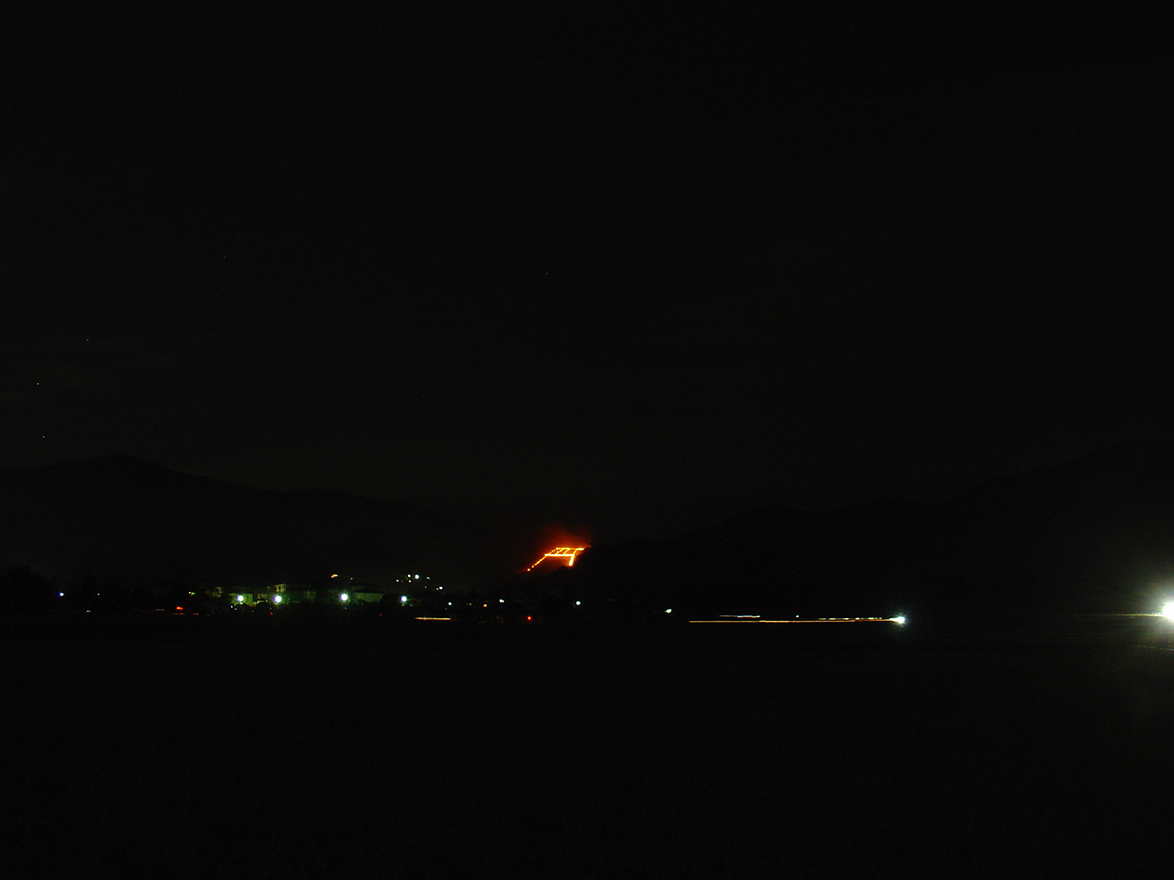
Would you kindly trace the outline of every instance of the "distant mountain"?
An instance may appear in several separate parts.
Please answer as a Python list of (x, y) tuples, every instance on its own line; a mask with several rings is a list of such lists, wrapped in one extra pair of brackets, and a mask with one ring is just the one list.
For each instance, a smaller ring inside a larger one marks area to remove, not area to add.
[[(883, 500), (835, 511), (799, 511), (775, 506), (753, 510), (711, 528), (670, 540), (593, 547), (568, 568), (540, 580), (561, 592), (632, 609), (678, 608), (685, 613), (757, 613), (787, 615), (994, 615), (1048, 612), (1152, 611), (1166, 592), (1174, 599), (1174, 444), (1109, 448), (1068, 464), (995, 479), (935, 505)], [(274, 492), (176, 472), (138, 459), (119, 456), (42, 467), (0, 469), (0, 565), (25, 565), (62, 581), (93, 578), (130, 584), (170, 582), (239, 584), (312, 581), (338, 571), (364, 581), (389, 582), (409, 571), (426, 571), (455, 583), (476, 584), (495, 570), (493, 540), (481, 529), (453, 524), (422, 508), (325, 491)]]
[(759, 613), (795, 615), (888, 615), (903, 612), (952, 616), (1152, 611), (1167, 590), (1174, 599), (1174, 445), (1105, 449), (1073, 463), (992, 480), (935, 505), (883, 500), (836, 511), (802, 511), (765, 507), (678, 539), (595, 548), (583, 556), (567, 581), (578, 593), (651, 607), (674, 605), (701, 613)]
[(455, 581), (476, 579), (491, 554), (485, 534), (444, 520), (426, 509), (327, 491), (277, 492), (181, 473), (129, 456), (113, 456), (35, 468), (0, 468), (0, 565), (22, 564), (64, 581), (91, 575), (98, 580), (131, 583), (166, 582), (243, 584), (309, 581), (336, 572), (380, 583), (411, 571), (428, 571)]

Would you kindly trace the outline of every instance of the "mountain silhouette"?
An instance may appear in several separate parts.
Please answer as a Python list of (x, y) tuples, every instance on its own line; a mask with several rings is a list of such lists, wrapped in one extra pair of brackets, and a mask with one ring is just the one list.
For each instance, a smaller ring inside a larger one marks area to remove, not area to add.
[(412, 571), (428, 571), (454, 581), (475, 580), (490, 554), (485, 535), (474, 528), (451, 523), (423, 508), (328, 491), (269, 491), (178, 472), (130, 456), (112, 456), (40, 467), (0, 469), (0, 565), (24, 565), (62, 581), (87, 577), (131, 584), (173, 581), (232, 584), (298, 582), (342, 572), (359, 580), (385, 582)]
[(886, 616), (900, 613), (972, 618), (1067, 613), (1149, 613), (1174, 582), (1174, 444), (1111, 447), (1061, 465), (1005, 476), (974, 486), (938, 504), (883, 499), (832, 511), (804, 511), (778, 507), (760, 508), (680, 538), (593, 548), (564, 579), (576, 593), (649, 610), (675, 606), (691, 613), (758, 613), (789, 616)]

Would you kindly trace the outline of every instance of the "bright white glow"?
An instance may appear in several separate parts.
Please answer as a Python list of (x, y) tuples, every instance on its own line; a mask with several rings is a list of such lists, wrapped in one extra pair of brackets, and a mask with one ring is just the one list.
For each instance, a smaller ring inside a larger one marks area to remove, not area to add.
[(1162, 615), (1168, 619), (1174, 619), (1174, 602), (1167, 602), (1162, 609)]
[(892, 618), (892, 621), (900, 625), (904, 625), (906, 622), (906, 618), (902, 615)]
[(64, 597), (64, 592), (59, 592), (58, 595), (60, 597)]
[(666, 614), (671, 614), (672, 612), (672, 608), (667, 608), (665, 611)]
[(236, 601), (238, 604), (244, 602), (244, 596), (240, 594), (239, 593), (236, 597)]
[(409, 598), (405, 595), (401, 595), (400, 599), (401, 603), (402, 604), (406, 604)]
[(349, 595), (344, 592), (340, 594), (340, 601), (344, 603), (349, 600)]
[(279, 594), (273, 597), (274, 604), (280, 604), (284, 598)]
[(577, 606), (581, 606), (581, 602), (580, 600), (576, 600), (575, 605)]

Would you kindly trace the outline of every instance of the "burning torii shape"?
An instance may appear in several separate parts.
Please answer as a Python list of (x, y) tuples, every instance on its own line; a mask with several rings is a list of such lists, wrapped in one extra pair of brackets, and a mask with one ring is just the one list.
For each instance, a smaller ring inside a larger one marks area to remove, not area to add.
[(526, 571), (532, 570), (546, 560), (554, 558), (567, 560), (566, 565), (573, 566), (577, 555), (587, 549), (586, 547), (558, 547), (540, 557), (537, 561), (527, 568)]

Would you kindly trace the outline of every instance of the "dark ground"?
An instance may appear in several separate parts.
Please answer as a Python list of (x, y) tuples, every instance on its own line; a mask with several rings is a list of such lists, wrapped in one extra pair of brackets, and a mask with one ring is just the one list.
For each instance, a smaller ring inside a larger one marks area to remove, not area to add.
[(771, 876), (974, 876), (1160, 876), (1174, 813), (1174, 659), (1149, 620), (1129, 625), (1073, 624), (1047, 630), (874, 639), (840, 634), (747, 636), (692, 629), (657, 635), (470, 628), (427, 633), (222, 630), (190, 617), (146, 621), (76, 621), (67, 628), (0, 620), (4, 794), (0, 802), (6, 876), (324, 877), (449, 875), (474, 877)]

